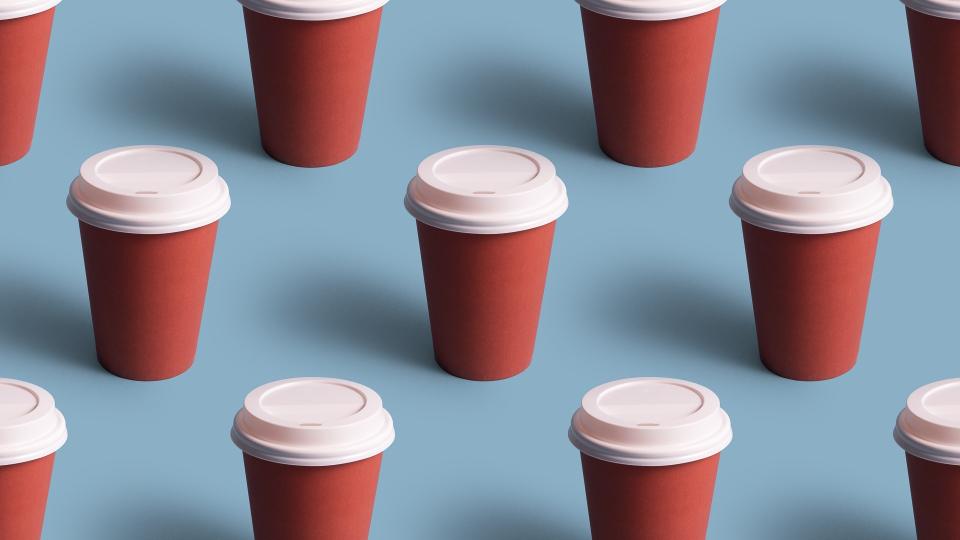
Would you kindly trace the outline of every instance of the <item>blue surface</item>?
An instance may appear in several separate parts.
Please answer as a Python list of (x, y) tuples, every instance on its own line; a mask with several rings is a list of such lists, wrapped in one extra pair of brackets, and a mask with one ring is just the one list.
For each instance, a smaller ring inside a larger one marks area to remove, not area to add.
[[(48, 387), (67, 416), (71, 436), (58, 458), (46, 527), (47, 539), (252, 539), (240, 454), (227, 437), (232, 417), (247, 391), (269, 380), (319, 374), (357, 380), (378, 389), (397, 422), (398, 439), (386, 456), (371, 538), (396, 540), (586, 540), (589, 536), (578, 454), (566, 440), (568, 421), (585, 390), (612, 379), (644, 375), (688, 378), (715, 389), (734, 422), (735, 442), (724, 452), (710, 532), (714, 540), (899, 540), (914, 535), (903, 455), (890, 437), (895, 416), (914, 387), (956, 374), (957, 232), (958, 170), (928, 158), (922, 147), (903, 8), (897, 1), (733, 0), (723, 11), (699, 152), (679, 166), (640, 171), (605, 160), (595, 145), (591, 101), (578, 10), (572, 1), (397, 1), (387, 5), (361, 152), (349, 162), (326, 170), (302, 170), (274, 163), (260, 151), (240, 7), (233, 2), (65, 0), (57, 16), (35, 147), (25, 161), (0, 169), (0, 373)], [(560, 222), (534, 366), (520, 377), (502, 383), (470, 383), (447, 376), (433, 364), (414, 223), (401, 206), (404, 188), (422, 157), (464, 143), (524, 146), (552, 157), (569, 188), (572, 208)], [(794, 144), (833, 144), (853, 147), (877, 158), (894, 187), (897, 206), (884, 225), (860, 364), (848, 376), (826, 383), (793, 383), (764, 372), (757, 357), (739, 222), (727, 207), (728, 192), (745, 159), (770, 148)], [(222, 223), (196, 367), (175, 381), (144, 384), (117, 379), (98, 368), (94, 355), (77, 225), (63, 204), (68, 185), (86, 157), (109, 147), (148, 143), (186, 146), (213, 157), (233, 190), (234, 208)]]

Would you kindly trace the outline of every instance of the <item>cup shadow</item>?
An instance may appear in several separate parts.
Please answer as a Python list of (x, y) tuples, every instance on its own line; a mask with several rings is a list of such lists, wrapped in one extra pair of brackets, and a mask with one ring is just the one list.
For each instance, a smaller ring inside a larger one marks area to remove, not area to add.
[(815, 54), (807, 51), (797, 58), (778, 59), (776, 63), (767, 67), (768, 75), (762, 78), (769, 86), (759, 86), (754, 99), (759, 111), (771, 118), (779, 118), (784, 124), (827, 128), (845, 139), (866, 141), (917, 155), (928, 156), (923, 142), (917, 98), (913, 79), (884, 72), (882, 67), (834, 54)]
[(561, 520), (556, 514), (532, 511), (525, 512), (522, 505), (505, 505), (503, 501), (483, 500), (470, 505), (478, 512), (450, 516), (449, 521), (445, 521), (440, 530), (449, 533), (441, 537), (466, 540), (589, 540), (590, 536), (586, 524), (577, 523), (572, 520)]
[(911, 526), (897, 523), (880, 513), (868, 514), (841, 503), (831, 506), (819, 502), (812, 505), (801, 505), (794, 508), (796, 512), (786, 514), (784, 519), (773, 525), (771, 533), (780, 540), (839, 540), (860, 539), (883, 540), (908, 540), (916, 538)]
[(103, 76), (104, 84), (100, 91), (111, 114), (123, 116), (127, 122), (154, 126), (158, 129), (200, 138), (212, 145), (227, 145), (237, 150), (264, 155), (259, 142), (259, 131), (252, 85), (249, 79), (235, 76), (228, 71), (213, 69), (197, 60), (191, 62), (189, 58), (177, 58), (175, 62), (159, 58), (146, 62), (139, 56), (121, 58), (112, 63), (115, 73)]
[(136, 498), (123, 508), (111, 514), (110, 529), (114, 538), (146, 540), (253, 540), (253, 535), (246, 522), (238, 520), (217, 520), (208, 512), (202, 512), (202, 505), (193, 506), (169, 500), (146, 500)]
[(68, 364), (101, 372), (96, 356), (92, 325), (87, 304), (74, 298), (69, 294), (52, 288), (48, 282), (39, 283), (22, 276), (0, 275), (0, 341), (45, 358), (53, 359)]
[(402, 290), (389, 286), (375, 276), (345, 270), (328, 270), (293, 277), (287, 281), (290, 285), (289, 290), (279, 293), (278, 320), (289, 330), (316, 342), (320, 345), (336, 343), (356, 349), (372, 356), (397, 360), (418, 368), (441, 370), (434, 362), (433, 348), (425, 299), (421, 298), (422, 291)]
[(648, 269), (625, 274), (621, 279), (608, 280), (612, 287), (602, 296), (609, 328), (647, 343), (660, 343), (706, 358), (717, 358), (742, 367), (766, 373), (758, 354), (752, 307), (748, 299), (727, 290), (711, 286), (716, 280), (703, 275)]
[(502, 56), (498, 58), (483, 57), (461, 58), (437, 72), (443, 76), (430, 80), (427, 85), (432, 108), (451, 122), (494, 128), (503, 132), (539, 140), (562, 148), (567, 151), (603, 156), (597, 142), (592, 97), (589, 86), (580, 80), (558, 72), (551, 72), (519, 57), (511, 58)]

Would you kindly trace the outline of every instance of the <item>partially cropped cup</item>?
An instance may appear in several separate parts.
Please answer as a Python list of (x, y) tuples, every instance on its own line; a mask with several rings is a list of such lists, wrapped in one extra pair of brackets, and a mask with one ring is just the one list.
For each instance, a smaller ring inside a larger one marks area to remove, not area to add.
[(301, 167), (330, 166), (346, 160), (356, 153), (359, 145), (383, 8), (388, 0), (238, 0), (243, 5), (262, 144), (265, 151), (279, 162)]
[(905, 450), (912, 495), (917, 536), (918, 540), (950, 540), (960, 538), (960, 470), (960, 378), (933, 383), (920, 388), (911, 394), (904, 409), (898, 417), (894, 433), (895, 440)]
[(729, 205), (741, 219), (751, 288), (760, 356), (767, 368), (783, 377), (805, 381), (824, 380), (837, 377), (853, 369), (858, 357), (881, 223), (893, 208), (892, 190), (876, 161), (863, 154), (843, 148), (820, 146), (798, 146), (769, 151), (749, 160), (735, 184)]
[(960, 54), (960, 3), (956, 0), (903, 0), (906, 9), (916, 77), (923, 132), (926, 147), (933, 156), (948, 164), (960, 166), (960, 102), (957, 98), (960, 93), (960, 62), (956, 62)]
[(600, 146), (607, 155), (618, 162), (637, 167), (660, 167), (677, 163), (689, 157), (696, 149), (721, 5), (726, 0), (578, 0), (581, 10)]
[(114, 149), (93, 156), (82, 165), (79, 177), (72, 183), (66, 205), (79, 221), (98, 359), (105, 369), (123, 378), (145, 381), (169, 379), (189, 370), (196, 354), (208, 281), (219, 221), (230, 208), (230, 193), (215, 164), (205, 156), (186, 149), (158, 146), (138, 146)]
[(62, 413), (56, 409), (54, 399), (47, 391), (32, 384), (10, 379), (0, 379), (0, 537), (4, 540), (40, 540), (56, 452), (63, 446), (67, 438), (66, 424)]
[(567, 209), (568, 202), (565, 185), (557, 176), (555, 166), (543, 156), (526, 150), (497, 146), (471, 146), (439, 152), (422, 162), (406, 193), (405, 206), (417, 221), (424, 277), (436, 361), (446, 371), (458, 377), (473, 380), (499, 380), (515, 376), (529, 367), (534, 350), (556, 221)]
[(243, 407), (236, 416), (231, 434), (232, 440), (243, 451), (249, 498), (255, 537), (260, 540), (367, 540), (369, 532), (383, 453), (395, 440), (393, 421), (376, 392), (360, 384), (344, 380), (320, 378), (298, 378), (269, 383), (254, 390), (246, 397)]
[(0, 2), (0, 166), (10, 164), (24, 157), (29, 151), (32, 144), (55, 8), (61, 0), (8, 0)]
[(593, 540), (703, 540), (706, 536), (721, 452), (732, 440), (731, 422), (714, 393), (705, 387), (683, 380), (656, 378), (633, 378), (608, 383), (588, 391), (573, 418), (569, 433), (570, 440), (580, 451)]

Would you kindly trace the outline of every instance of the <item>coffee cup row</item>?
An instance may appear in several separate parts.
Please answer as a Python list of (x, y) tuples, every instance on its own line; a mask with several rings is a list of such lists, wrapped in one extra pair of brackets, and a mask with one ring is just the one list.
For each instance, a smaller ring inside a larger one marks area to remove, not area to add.
[[(268, 383), (248, 393), (234, 419), (230, 437), (243, 453), (255, 537), (265, 539), (296, 537), (358, 540), (367, 538), (384, 453), (396, 439), (394, 422), (376, 391), (352, 381), (326, 378), (297, 378)], [(651, 538), (705, 538), (721, 452), (733, 441), (731, 421), (712, 390), (688, 381), (659, 378), (633, 378), (606, 383), (587, 392), (571, 420), (568, 439), (580, 451), (593, 539), (606, 540), (644, 535)], [(39, 538), (55, 455), (67, 441), (66, 420), (47, 391), (30, 383), (0, 378), (0, 485), (20, 488), (0, 498), (0, 538), (22, 540)], [(906, 453), (920, 538), (951, 538), (960, 533), (954, 495), (960, 487), (960, 378), (929, 384), (912, 393), (896, 422), (894, 438)]]
[[(556, 224), (568, 207), (567, 189), (551, 160), (532, 151), (503, 146), (472, 146), (446, 150), (424, 159), (407, 188), (404, 204), (417, 223), (428, 308), (436, 362), (449, 373), (469, 380), (498, 380), (521, 374), (532, 362)], [(215, 163), (204, 155), (178, 147), (140, 146), (109, 150), (87, 159), (70, 188), (67, 205), (79, 221), (98, 359), (108, 371), (133, 380), (160, 380), (183, 374), (194, 362), (218, 223), (231, 207), (230, 192)], [(876, 161), (856, 151), (836, 147), (800, 146), (768, 151), (748, 161), (733, 188), (729, 204), (742, 221), (761, 359), (773, 372), (799, 381), (835, 378), (853, 368), (857, 359), (881, 221), (893, 208), (892, 190)]]

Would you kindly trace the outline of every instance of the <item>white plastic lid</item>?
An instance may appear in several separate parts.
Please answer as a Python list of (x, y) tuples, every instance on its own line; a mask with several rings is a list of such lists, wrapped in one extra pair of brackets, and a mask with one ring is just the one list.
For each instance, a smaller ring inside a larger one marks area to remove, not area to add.
[(545, 157), (527, 150), (501, 146), (470, 146), (447, 150), (433, 155), (420, 164), (417, 176), (410, 182), (405, 199), (405, 207), (419, 221), (437, 228), (458, 232), (477, 234), (502, 234), (532, 229), (555, 221), (567, 210), (568, 202), (565, 185), (557, 176), (555, 166)]
[(244, 406), (236, 415), (231, 435), (233, 442), (247, 454), (267, 461), (298, 466), (329, 466), (359, 461), (379, 454), (391, 445), (395, 438), (392, 418), (383, 407), (381, 397), (367, 386), (345, 380), (322, 378), (298, 378), (269, 383), (254, 390), (245, 399)]
[(960, 465), (960, 379), (950, 379), (923, 386), (909, 396), (906, 407), (899, 415), (894, 434), (895, 441), (907, 452), (917, 457), (935, 462), (953, 465)]
[(230, 208), (229, 190), (213, 161), (201, 154), (185, 149), (161, 146), (133, 146), (106, 151), (89, 158), (81, 167), (80, 176), (72, 183), (67, 201), (68, 208), (79, 220), (100, 228), (119, 232), (143, 234), (163, 234), (183, 231), (205, 226), (222, 218)]
[(582, 452), (603, 461), (638, 466), (666, 466), (691, 462), (716, 455), (732, 442), (732, 431), (730, 419), (720, 406), (719, 398), (709, 389), (687, 381), (659, 378), (634, 378), (611, 382), (592, 389), (584, 396), (580, 409), (574, 414), (569, 432), (570, 441)]
[(60, 411), (55, 408), (54, 398), (45, 390), (37, 386), (16, 380), (0, 378), (0, 466), (4, 466), (22, 463), (42, 458), (55, 452), (63, 446), (67, 438), (66, 422)]
[(0, 0), (0, 20), (6, 20), (20, 18), (40, 13), (48, 10), (58, 5), (61, 0)]
[(743, 175), (735, 182), (729, 205), (741, 219), (758, 227), (776, 231), (800, 234), (824, 234), (842, 232), (870, 225), (883, 219), (893, 208), (892, 189), (875, 160), (861, 153), (843, 148), (824, 146), (795, 146), (768, 151), (753, 158), (744, 166)]
[(719, 7), (724, 4), (726, 0), (576, 0), (582, 7), (591, 11), (604, 15), (617, 18), (650, 21), (667, 20), (684, 18), (708, 12)]
[(368, 13), (384, 6), (389, 0), (238, 0), (242, 5), (254, 11), (267, 15), (279, 18), (298, 20), (316, 21), (340, 19)]
[(960, 0), (901, 0), (906, 6), (916, 11), (937, 17), (952, 19), (960, 19)]

